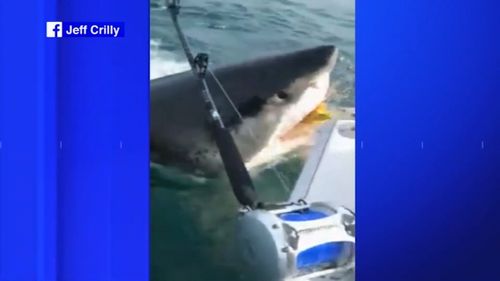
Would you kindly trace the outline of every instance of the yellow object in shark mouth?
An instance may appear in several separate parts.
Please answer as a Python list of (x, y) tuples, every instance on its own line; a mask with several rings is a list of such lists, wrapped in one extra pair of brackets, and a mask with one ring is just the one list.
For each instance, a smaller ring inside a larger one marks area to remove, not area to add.
[(310, 139), (314, 132), (314, 129), (319, 125), (331, 119), (333, 114), (328, 110), (327, 102), (322, 102), (310, 113), (300, 122), (297, 125), (280, 137), (282, 141), (298, 142), (309, 143)]
[(317, 107), (303, 119), (300, 123), (311, 124), (319, 124), (323, 123), (332, 118), (331, 112), (328, 109), (327, 103), (325, 102), (321, 102), (323, 103), (320, 103), (318, 107)]

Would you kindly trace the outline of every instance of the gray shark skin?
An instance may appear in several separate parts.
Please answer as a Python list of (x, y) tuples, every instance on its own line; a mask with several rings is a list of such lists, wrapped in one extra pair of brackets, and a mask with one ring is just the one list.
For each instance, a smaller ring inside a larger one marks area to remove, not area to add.
[[(327, 45), (279, 55), (265, 57), (219, 68), (212, 70), (243, 117), (242, 121), (226, 98), (212, 75), (207, 73), (207, 83), (225, 124), (230, 129), (245, 162), (250, 161), (270, 143), (276, 143), (276, 137), (284, 132), (299, 121), (326, 97), (325, 83), (316, 82), (327, 79), (335, 64), (338, 52), (334, 46)], [(214, 176), (222, 172), (222, 164), (208, 127), (207, 115), (201, 95), (201, 84), (191, 71), (180, 73), (155, 79), (150, 81), (150, 138), (151, 162), (176, 167), (187, 172), (207, 176)], [(308, 88), (317, 89), (319, 94), (308, 94)], [(252, 135), (246, 132), (253, 131)]]

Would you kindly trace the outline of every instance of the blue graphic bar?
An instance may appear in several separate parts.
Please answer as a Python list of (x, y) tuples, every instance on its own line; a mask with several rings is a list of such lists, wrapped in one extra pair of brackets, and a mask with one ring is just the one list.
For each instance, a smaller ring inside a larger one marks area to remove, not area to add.
[[(24, 2), (10, 1), (0, 3), (0, 33), (3, 39), (0, 49), (0, 281), (90, 281), (122, 280), (127, 281), (149, 281), (149, 153), (148, 146), (149, 114), (149, 3), (144, 1), (79, 1), (29, 0)], [(102, 37), (58, 40), (49, 37), (63, 37), (63, 31), (70, 26), (76, 27), (87, 25), (87, 34), (77, 34), (83, 37)], [(114, 33), (102, 30), (101, 34), (92, 34), (92, 25), (119, 27), (119, 31)], [(72, 21), (89, 18), (88, 22)], [(128, 24), (125, 38), (124, 23)], [(112, 40), (115, 33), (120, 40)], [(116, 19), (124, 22), (109, 22)]]

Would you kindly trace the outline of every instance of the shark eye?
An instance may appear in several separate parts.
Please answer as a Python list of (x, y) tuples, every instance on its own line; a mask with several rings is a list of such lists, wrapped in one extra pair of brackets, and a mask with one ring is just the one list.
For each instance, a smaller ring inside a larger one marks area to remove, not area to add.
[(279, 91), (277, 94), (277, 96), (278, 98), (283, 100), (288, 99), (289, 95), (289, 94), (283, 91)]

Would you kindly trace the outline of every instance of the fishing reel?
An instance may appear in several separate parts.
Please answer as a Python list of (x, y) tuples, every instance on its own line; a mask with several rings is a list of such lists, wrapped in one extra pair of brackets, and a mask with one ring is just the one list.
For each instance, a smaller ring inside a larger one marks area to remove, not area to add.
[(319, 277), (339, 277), (354, 269), (355, 229), (355, 223), (354, 214), (346, 208), (333, 206), (327, 203), (307, 203), (302, 201), (298, 203), (278, 205), (271, 205), (251, 210), (247, 209), (241, 211), (237, 223), (237, 241), (241, 259), (249, 275), (256, 277), (252, 280), (274, 281), (283, 280), (309, 280)]

